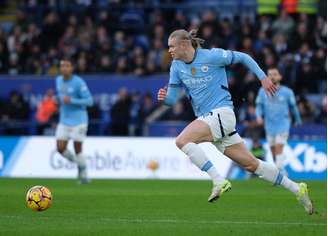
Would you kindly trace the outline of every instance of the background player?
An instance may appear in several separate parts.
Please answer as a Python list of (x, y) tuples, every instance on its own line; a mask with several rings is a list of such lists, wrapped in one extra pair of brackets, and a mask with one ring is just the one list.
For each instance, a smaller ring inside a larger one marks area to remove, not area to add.
[(198, 118), (190, 123), (176, 138), (176, 145), (189, 157), (191, 161), (203, 171), (206, 171), (213, 180), (213, 187), (212, 192), (208, 199), (209, 203), (214, 201), (231, 188), (230, 182), (221, 177), (205, 153), (197, 144), (204, 142), (212, 142), (217, 148), (220, 151), (248, 171), (254, 173), (266, 180), (271, 182), (275, 185), (281, 185), (296, 194), (297, 198), (304, 207), (308, 214), (313, 214), (313, 209), (312, 204), (308, 196), (307, 184), (303, 183), (298, 184), (286, 177), (277, 169), (275, 165), (264, 162), (255, 158), (247, 149), (241, 138), (235, 129), (236, 120), (230, 93), (229, 93), (225, 66), (237, 63), (242, 63), (258, 76), (261, 82), (263, 89), (267, 94), (272, 96), (276, 91), (276, 87), (260, 68), (254, 60), (245, 53), (214, 48), (210, 50), (200, 48), (199, 45), (204, 41), (196, 37), (196, 31), (188, 32), (184, 30), (177, 30), (172, 32), (168, 40), (169, 52), (174, 60), (173, 61), (170, 68), (170, 76), (168, 88), (161, 88), (158, 92), (158, 100), (163, 102), (168, 105), (174, 104), (177, 100), (179, 96), (179, 88), (183, 88), (190, 100), (195, 114)]
[[(93, 104), (93, 100), (89, 90), (85, 82), (78, 76), (73, 74), (73, 65), (71, 60), (67, 59), (60, 60), (60, 71), (61, 75), (56, 78), (56, 86), (60, 108), (60, 114), (59, 123), (56, 130), (57, 148), (58, 152), (64, 157), (70, 161), (76, 163), (78, 168), (78, 178), (81, 183), (87, 183), (86, 157), (82, 154), (82, 144), (86, 136), (87, 132), (88, 121), (87, 106), (91, 106)], [(73, 139), (74, 144), (75, 156), (71, 151), (67, 149), (68, 139)]]
[(274, 161), (279, 170), (284, 171), (284, 162), (285, 158), (283, 154), (283, 148), (287, 141), (289, 133), (290, 123), (289, 114), (289, 110), (293, 115), (296, 126), (302, 123), (301, 119), (296, 103), (295, 97), (293, 91), (287, 87), (280, 84), (282, 77), (277, 67), (273, 67), (268, 70), (268, 76), (276, 87), (277, 87), (277, 91), (273, 97), (266, 96), (265, 91), (261, 88), (256, 99), (256, 114), (258, 123), (262, 125), (263, 121), (262, 117), (264, 117), (264, 124), (267, 140), (271, 150)]

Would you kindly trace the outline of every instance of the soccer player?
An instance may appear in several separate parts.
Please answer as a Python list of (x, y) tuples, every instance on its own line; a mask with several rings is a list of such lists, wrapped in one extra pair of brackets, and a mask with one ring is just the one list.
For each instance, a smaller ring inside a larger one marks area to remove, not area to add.
[(293, 114), (295, 123), (296, 126), (302, 123), (302, 121), (298, 111), (294, 94), (292, 90), (285, 86), (279, 85), (282, 77), (277, 67), (272, 67), (268, 69), (268, 76), (271, 80), (273, 84), (277, 87), (277, 91), (273, 97), (266, 96), (265, 91), (261, 88), (256, 99), (256, 114), (258, 123), (262, 125), (263, 123), (263, 116), (264, 118), (264, 124), (267, 140), (270, 146), (274, 162), (279, 170), (284, 172), (284, 162), (285, 158), (283, 154), (283, 148), (287, 141), (289, 133), (290, 123), (289, 115), (289, 111)]
[(195, 37), (197, 31), (193, 30), (190, 33), (182, 29), (171, 33), (168, 40), (169, 52), (173, 59), (170, 69), (170, 77), (168, 87), (160, 88), (157, 95), (158, 100), (167, 105), (173, 105), (178, 100), (180, 88), (183, 88), (190, 100), (195, 114), (198, 118), (193, 121), (180, 133), (176, 139), (176, 144), (178, 148), (182, 150), (199, 169), (206, 172), (211, 178), (213, 182), (213, 189), (207, 201), (212, 202), (218, 199), (221, 195), (231, 189), (231, 183), (218, 174), (216, 169), (198, 144), (204, 142), (211, 142), (216, 146), (218, 150), (248, 171), (253, 173), (276, 185), (281, 185), (295, 194), (300, 203), (304, 206), (305, 209), (308, 214), (313, 214), (313, 207), (308, 195), (308, 189), (305, 183), (297, 183), (291, 180), (280, 172), (275, 165), (260, 160), (256, 158), (249, 152), (240, 136), (235, 129), (236, 121), (231, 96), (229, 92), (225, 67), (232, 64), (241, 63), (257, 75), (264, 90), (268, 96), (273, 96), (277, 88), (259, 67), (255, 61), (248, 55), (237, 51), (224, 50), (219, 48), (214, 48), (210, 50), (199, 48), (203, 40)]
[[(86, 136), (87, 132), (88, 121), (87, 106), (92, 106), (93, 100), (89, 90), (85, 82), (78, 76), (73, 74), (73, 65), (71, 59), (64, 59), (60, 61), (60, 74), (56, 79), (56, 86), (60, 108), (60, 114), (59, 123), (56, 130), (57, 148), (58, 152), (65, 158), (72, 162), (76, 163), (78, 168), (78, 176), (79, 182), (83, 184), (88, 182), (86, 166), (86, 158), (82, 152), (82, 144)], [(71, 151), (67, 149), (67, 144), (70, 139), (74, 141), (75, 156)]]

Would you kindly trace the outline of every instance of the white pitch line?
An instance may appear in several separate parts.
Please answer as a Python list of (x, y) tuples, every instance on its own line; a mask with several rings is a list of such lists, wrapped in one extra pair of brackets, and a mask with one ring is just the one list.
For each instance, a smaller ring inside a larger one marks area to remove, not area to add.
[(285, 225), (290, 226), (294, 225), (303, 226), (325, 226), (327, 225), (323, 223), (319, 223), (297, 222), (275, 222), (253, 221), (235, 221), (215, 220), (211, 221), (199, 220), (201, 221), (193, 220), (195, 221), (187, 220), (165, 219), (120, 219), (102, 218), (101, 220), (113, 222), (117, 222), (138, 223), (172, 223), (179, 224), (177, 223), (192, 224), (233, 224), (254, 225)]
[[(277, 222), (255, 221), (239, 221), (217, 220), (212, 220), (214, 221), (208, 220), (191, 220), (169, 219), (135, 219), (113, 218), (109, 218), (101, 217), (96, 220), (110, 222), (137, 223), (162, 223), (185, 224), (222, 224), (220, 225), (227, 224), (252, 225), (264, 225), (271, 226), (269, 225), (280, 226), (325, 226), (328, 224), (322, 223), (297, 222)], [(0, 215), (0, 218), (27, 218), (24, 216), (18, 216)], [(52, 218), (56, 218), (56, 216), (39, 216), (36, 218), (41, 219), (46, 219), (48, 220)], [(88, 218), (84, 218), (82, 219), (88, 220)], [(96, 219), (94, 217), (90, 219)], [(58, 217), (62, 218), (62, 216)]]

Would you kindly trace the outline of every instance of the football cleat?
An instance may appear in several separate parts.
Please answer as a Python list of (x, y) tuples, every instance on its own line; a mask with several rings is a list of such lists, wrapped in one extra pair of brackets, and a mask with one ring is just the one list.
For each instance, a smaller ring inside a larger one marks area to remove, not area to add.
[(307, 184), (305, 183), (299, 183), (299, 188), (300, 188), (298, 193), (296, 193), (297, 200), (302, 204), (306, 212), (310, 215), (311, 215), (315, 212), (314, 211), (313, 205), (309, 197), (308, 192)]
[(228, 180), (224, 180), (221, 184), (214, 184), (211, 195), (209, 196), (208, 201), (209, 202), (213, 202), (217, 200), (222, 194), (231, 190), (232, 185), (231, 184)]

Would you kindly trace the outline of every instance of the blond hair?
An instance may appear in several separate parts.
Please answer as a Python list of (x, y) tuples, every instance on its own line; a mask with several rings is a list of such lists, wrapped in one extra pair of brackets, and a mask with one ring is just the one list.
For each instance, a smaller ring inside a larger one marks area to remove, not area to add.
[(175, 38), (179, 40), (189, 40), (194, 48), (201, 48), (201, 45), (206, 41), (200, 38), (196, 37), (197, 35), (197, 31), (199, 30), (194, 29), (189, 32), (183, 29), (173, 31), (170, 35), (169, 38)]

